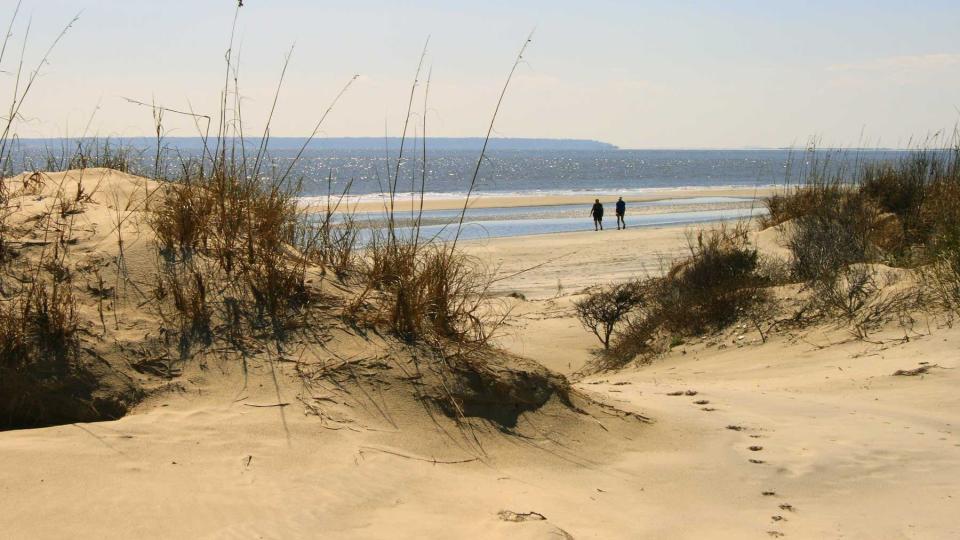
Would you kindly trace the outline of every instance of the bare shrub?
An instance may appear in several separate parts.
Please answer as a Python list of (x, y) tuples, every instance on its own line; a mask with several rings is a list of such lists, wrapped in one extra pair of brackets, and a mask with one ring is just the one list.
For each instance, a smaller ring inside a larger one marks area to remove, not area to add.
[(629, 282), (606, 286), (595, 292), (591, 292), (586, 298), (576, 301), (574, 305), (576, 314), (582, 325), (596, 336), (608, 351), (610, 348), (611, 336), (618, 325), (625, 322), (628, 315), (637, 308), (643, 301), (640, 284), (635, 282)]
[(772, 286), (783, 285), (793, 282), (793, 275), (790, 261), (774, 256), (766, 255), (761, 253), (758, 256), (756, 271), (758, 276), (767, 284)]
[(770, 334), (782, 321), (777, 318), (781, 311), (781, 307), (780, 303), (776, 297), (771, 291), (762, 288), (758, 288), (753, 290), (753, 295), (750, 302), (742, 308), (742, 316), (760, 336), (763, 343), (766, 343)]

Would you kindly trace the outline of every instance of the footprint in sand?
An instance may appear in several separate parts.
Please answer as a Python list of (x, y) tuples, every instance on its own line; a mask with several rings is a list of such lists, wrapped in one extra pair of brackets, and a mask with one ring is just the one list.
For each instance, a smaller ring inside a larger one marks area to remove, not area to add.
[(755, 459), (750, 459), (749, 462), (753, 464), (764, 464), (765, 462), (766, 461)]
[(694, 404), (699, 405), (707, 405), (710, 403), (709, 400), (697, 400), (699, 401), (695, 401)]
[(762, 446), (751, 446), (750, 445), (749, 450), (755, 452), (764, 450)]

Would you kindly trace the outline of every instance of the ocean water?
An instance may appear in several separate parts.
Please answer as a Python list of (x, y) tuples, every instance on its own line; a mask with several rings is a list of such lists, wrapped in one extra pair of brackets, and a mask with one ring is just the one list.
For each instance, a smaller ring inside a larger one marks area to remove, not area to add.
[[(539, 195), (570, 195), (600, 193), (638, 194), (654, 190), (748, 187), (763, 187), (797, 181), (805, 169), (825, 167), (832, 170), (853, 167), (857, 162), (899, 159), (904, 153), (900, 151), (818, 151), (814, 154), (787, 150), (543, 150), (501, 151), (489, 152), (481, 167), (475, 191), (486, 196)], [(389, 162), (383, 152), (355, 150), (348, 152), (332, 150), (314, 150), (306, 154), (296, 169), (306, 181), (304, 196), (324, 196), (327, 192), (340, 193), (349, 185), (351, 195), (373, 198), (392, 189), (399, 193), (419, 192), (423, 163), (419, 158), (402, 161), (397, 175), (395, 154)], [(427, 175), (425, 190), (428, 198), (459, 198), (466, 193), (479, 154), (475, 151), (448, 151), (428, 152), (426, 167)], [(395, 189), (387, 179), (397, 177)]]
[[(810, 168), (824, 166), (832, 170), (854, 166), (857, 162), (899, 159), (905, 152), (894, 150), (818, 150), (814, 152), (780, 149), (734, 150), (621, 150), (597, 143), (591, 145), (557, 141), (547, 149), (524, 148), (511, 139), (505, 139), (488, 151), (481, 167), (474, 190), (485, 196), (613, 193), (634, 194), (652, 190), (768, 186), (797, 180), (798, 173)], [(425, 190), (428, 198), (458, 198), (467, 193), (480, 150), (450, 144), (451, 139), (439, 139), (428, 148), (424, 167), (422, 149), (407, 141), (403, 158), (398, 166), (399, 143), (395, 140), (376, 146), (372, 142), (348, 144), (341, 140), (312, 142), (294, 165), (292, 177), (302, 180), (304, 197), (325, 197), (328, 193), (339, 194), (348, 188), (352, 196), (371, 198), (392, 190), (398, 193), (420, 192), (422, 173), (426, 170)], [(19, 143), (10, 161), (15, 172), (43, 167), (48, 155), (69, 154), (77, 145), (74, 141), (33, 140)], [(173, 173), (178, 171), (181, 157), (197, 157), (202, 153), (193, 139), (171, 139), (165, 152), (164, 168)], [(265, 174), (286, 170), (298, 152), (300, 139), (284, 139), (272, 145), (269, 154), (274, 166), (263, 168)], [(115, 150), (119, 144), (131, 149), (140, 168), (149, 175), (153, 172), (155, 146), (147, 138), (130, 141), (110, 141)], [(511, 149), (511, 143), (521, 149)]]
[[(903, 151), (811, 152), (784, 150), (498, 150), (489, 153), (482, 164), (473, 196), (490, 200), (498, 197), (568, 195), (583, 196), (585, 204), (510, 208), (470, 209), (459, 235), (463, 240), (593, 230), (589, 209), (594, 197), (601, 197), (608, 206), (605, 226), (616, 228), (612, 195), (630, 196), (656, 191), (673, 193), (668, 200), (629, 204), (627, 227), (661, 227), (757, 217), (766, 212), (759, 200), (716, 197), (684, 197), (684, 191), (735, 188), (761, 188), (802, 181), (802, 173), (814, 169), (834, 171), (855, 166), (858, 162), (900, 159)], [(374, 202), (386, 200), (385, 192), (393, 190), (402, 203), (417, 197), (426, 169), (425, 199), (461, 199), (467, 192), (478, 155), (477, 151), (449, 150), (428, 153), (426, 164), (414, 157), (399, 164), (382, 152), (355, 150), (349, 152), (319, 150), (309, 153), (299, 165), (305, 184), (305, 201), (316, 203), (348, 190), (351, 200)], [(434, 211), (423, 214), (421, 237), (448, 239), (457, 235), (458, 211)], [(374, 224), (383, 218), (375, 213), (365, 218)], [(387, 178), (397, 179), (394, 186)]]

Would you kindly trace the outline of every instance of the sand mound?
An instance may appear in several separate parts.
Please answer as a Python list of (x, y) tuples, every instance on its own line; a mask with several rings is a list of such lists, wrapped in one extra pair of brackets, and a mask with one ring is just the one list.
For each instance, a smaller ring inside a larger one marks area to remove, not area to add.
[[(502, 428), (516, 428), (520, 415), (535, 412), (553, 400), (573, 411), (567, 379), (531, 362), (487, 347), (463, 351), (453, 345), (411, 346), (389, 337), (374, 337), (354, 331), (344, 321), (345, 303), (353, 294), (349, 285), (327, 279), (319, 268), (308, 282), (311, 298), (323, 299), (303, 315), (305, 323), (282, 341), (264, 331), (256, 335), (239, 335), (225, 323), (212, 329), (212, 335), (198, 336), (183, 332), (164, 313), (160, 302), (161, 260), (148, 219), (150, 205), (163, 195), (160, 183), (102, 168), (60, 173), (23, 174), (7, 181), (10, 188), (5, 234), (15, 256), (6, 274), (21, 279), (56, 258), (76, 300), (76, 353), (65, 372), (54, 377), (34, 377), (5, 371), (2, 383), (8, 394), (29, 396), (30, 406), (8, 404), (10, 427), (119, 418), (142, 397), (190, 387), (183, 379), (196, 366), (239, 364), (246, 373), (253, 366), (294, 365), (303, 385), (338, 379), (343, 390), (362, 390), (373, 380), (379, 393), (385, 386), (406, 388), (395, 400), (417, 400), (456, 420), (475, 418), (491, 421)], [(311, 395), (306, 397), (307, 408), (316, 406)]]

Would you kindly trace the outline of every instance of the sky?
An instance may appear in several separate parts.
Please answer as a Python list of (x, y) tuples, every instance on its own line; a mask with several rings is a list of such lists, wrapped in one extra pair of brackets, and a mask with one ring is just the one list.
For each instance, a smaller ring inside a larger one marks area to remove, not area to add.
[[(426, 72), (431, 74), (426, 116), (429, 136), (482, 136), (517, 53), (530, 32), (534, 34), (496, 120), (494, 136), (597, 139), (626, 148), (725, 148), (802, 146), (815, 137), (825, 146), (904, 147), (953, 129), (960, 116), (960, 2), (932, 0), (732, 1), (560, 0), (349, 0), (245, 0), (239, 15), (234, 51), (239, 57), (239, 88), (246, 132), (262, 130), (286, 55), (293, 50), (270, 131), (275, 136), (306, 136), (347, 80), (359, 76), (322, 125), (321, 137), (399, 135), (420, 54), (429, 37), (423, 77), (417, 89), (414, 124), (421, 125)], [(16, 131), (21, 137), (152, 135), (155, 126), (149, 109), (130, 104), (125, 98), (216, 115), (236, 0), (24, 0), (0, 72), (0, 98), (9, 102), (21, 47), (26, 40), (26, 66), (33, 66), (51, 41), (77, 12), (79, 17), (50, 56), (22, 108)], [(197, 128), (185, 117), (167, 114), (163, 125), (168, 136), (194, 136)], [(0, 0), (0, 21), (6, 24), (18, 2)]]

